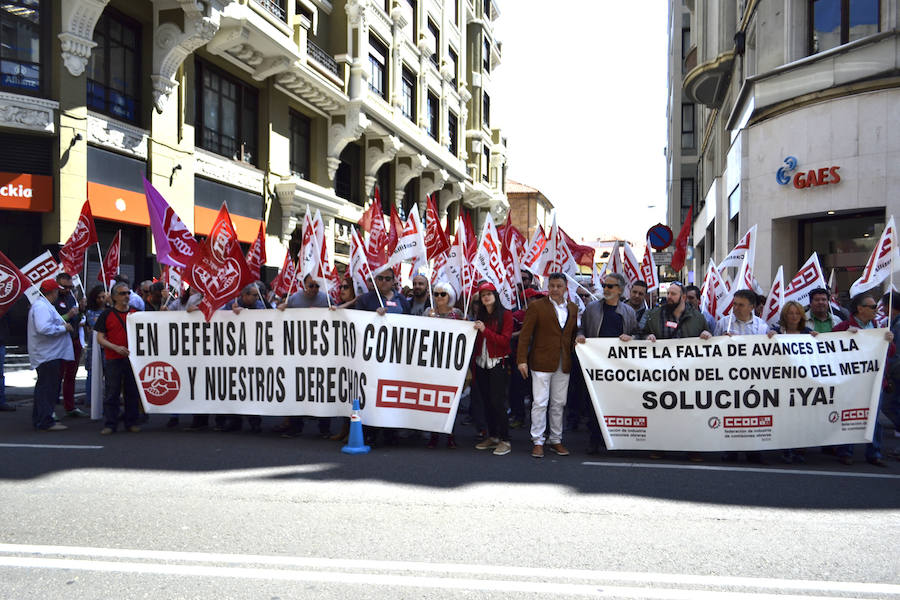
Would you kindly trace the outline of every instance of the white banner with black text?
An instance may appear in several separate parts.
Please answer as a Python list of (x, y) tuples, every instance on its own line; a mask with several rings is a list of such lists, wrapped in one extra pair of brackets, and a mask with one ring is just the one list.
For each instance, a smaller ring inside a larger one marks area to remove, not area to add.
[(210, 322), (205, 322), (200, 312), (136, 312), (127, 318), (130, 359), (145, 410), (149, 413), (194, 414), (349, 416), (354, 398), (360, 400), (362, 422), (366, 425), (451, 433), (474, 342), (475, 330), (470, 322), (389, 314), (381, 316), (369, 311), (310, 309), (265, 310), (217, 311)]
[(608, 448), (683, 451), (728, 451), (777, 449), (862, 443), (872, 439), (888, 345), (884, 329), (816, 335), (740, 336), (682, 340), (622, 342), (616, 338), (591, 338), (576, 348), (588, 390)]

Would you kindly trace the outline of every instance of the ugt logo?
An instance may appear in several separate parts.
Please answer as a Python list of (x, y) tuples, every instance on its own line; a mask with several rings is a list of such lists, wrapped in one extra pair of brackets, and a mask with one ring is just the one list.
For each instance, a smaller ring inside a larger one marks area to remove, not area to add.
[(170, 364), (160, 361), (156, 361), (146, 365), (141, 371), (139, 377), (139, 382), (145, 393), (147, 401), (151, 404), (161, 406), (168, 404), (174, 400), (180, 389), (180, 378), (175, 368)]

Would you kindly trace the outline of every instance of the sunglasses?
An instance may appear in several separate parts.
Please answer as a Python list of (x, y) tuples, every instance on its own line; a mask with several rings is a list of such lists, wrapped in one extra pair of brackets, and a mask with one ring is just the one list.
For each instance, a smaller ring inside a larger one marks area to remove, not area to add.
[(306, 286), (306, 287), (311, 288), (318, 288), (320, 287), (319, 284), (315, 283), (311, 283), (307, 285)]
[(432, 294), (436, 297), (444, 297), (448, 296), (447, 292), (435, 292)]
[(875, 309), (877, 308), (877, 304), (861, 304), (860, 307), (868, 308), (871, 309)]
[(340, 289), (351, 289), (351, 285), (347, 284), (342, 284), (340, 287)]
[(591, 298), (591, 296), (586, 294), (579, 294), (579, 297), (583, 300), (587, 300)]
[(602, 287), (606, 289), (611, 289), (619, 286), (617, 285), (619, 284), (609, 284), (605, 283), (601, 285), (603, 286)]
[(381, 281), (391, 281), (393, 280), (393, 276), (384, 276), (378, 275), (380, 276), (376, 276), (376, 280)]
[(116, 292), (115, 295), (128, 295), (131, 293), (127, 291), (119, 291), (121, 292)]

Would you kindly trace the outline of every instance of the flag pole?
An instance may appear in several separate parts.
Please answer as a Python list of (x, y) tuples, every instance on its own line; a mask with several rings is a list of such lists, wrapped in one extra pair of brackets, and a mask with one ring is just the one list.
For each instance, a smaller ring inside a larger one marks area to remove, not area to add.
[[(894, 271), (894, 256), (897, 252), (897, 241), (896, 228), (892, 233), (892, 246), (890, 271), (889, 280), (889, 291), (888, 296), (889, 300), (887, 310), (887, 326), (890, 330), (891, 322), (891, 311), (893, 306), (892, 297), (894, 287), (893, 283)], [(893, 214), (891, 219), (893, 222)]]
[(100, 261), (100, 265), (101, 275), (103, 278), (103, 282), (104, 288), (107, 293), (109, 292), (108, 282), (106, 278), (104, 266), (102, 253), (100, 247), (99, 240), (96, 244)]

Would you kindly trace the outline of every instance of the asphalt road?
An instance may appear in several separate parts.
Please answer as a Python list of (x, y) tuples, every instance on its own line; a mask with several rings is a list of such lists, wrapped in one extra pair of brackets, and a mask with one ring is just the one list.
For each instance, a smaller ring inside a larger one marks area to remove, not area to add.
[(515, 597), (704, 598), (900, 598), (900, 461), (882, 470), (861, 462), (848, 469), (815, 450), (803, 466), (768, 465), (726, 464), (713, 457), (701, 466), (676, 460), (652, 461), (640, 453), (615, 453), (591, 458), (580, 451), (587, 443), (584, 432), (567, 435), (573, 456), (531, 459), (525, 431), (513, 431), (513, 453), (501, 458), (473, 450), (474, 433), (460, 427), (460, 449), (426, 450), (422, 439), (403, 439), (398, 447), (379, 447), (363, 457), (340, 454), (338, 443), (317, 439), (311, 422), (304, 437), (285, 440), (272, 433), (191, 433), (163, 428), (164, 418), (155, 416), (142, 433), (99, 436), (99, 423), (67, 419), (68, 432), (38, 433), (29, 428), (30, 406), (0, 415), (0, 599), (186, 598), (498, 598)]

